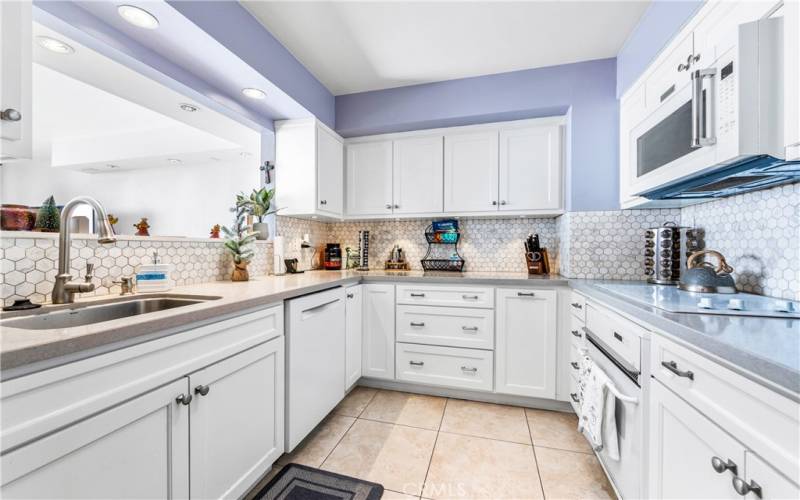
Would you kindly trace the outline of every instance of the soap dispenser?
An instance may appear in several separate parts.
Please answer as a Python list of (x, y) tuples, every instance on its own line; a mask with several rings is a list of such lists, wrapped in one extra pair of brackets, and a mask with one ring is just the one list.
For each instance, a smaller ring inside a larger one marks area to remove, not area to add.
[(161, 292), (170, 290), (173, 286), (171, 278), (172, 264), (162, 264), (157, 251), (153, 251), (152, 264), (144, 264), (139, 266), (136, 275), (137, 288), (139, 292)]

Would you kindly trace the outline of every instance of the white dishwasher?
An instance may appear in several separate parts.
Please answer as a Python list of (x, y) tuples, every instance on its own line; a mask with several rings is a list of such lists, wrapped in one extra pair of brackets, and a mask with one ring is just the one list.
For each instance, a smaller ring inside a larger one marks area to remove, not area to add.
[(285, 420), (286, 452), (293, 450), (325, 416), (343, 399), (345, 392), (345, 290), (339, 287), (286, 301), (285, 307), (286, 327), (286, 416)]

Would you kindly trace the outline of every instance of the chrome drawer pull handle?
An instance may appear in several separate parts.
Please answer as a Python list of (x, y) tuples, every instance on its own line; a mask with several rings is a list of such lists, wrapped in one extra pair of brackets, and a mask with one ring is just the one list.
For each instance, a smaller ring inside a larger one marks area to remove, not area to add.
[(579, 368), (579, 364), (576, 362), (572, 362), (570, 363), (573, 368), (573, 369), (578, 370)]
[(671, 372), (680, 377), (687, 378), (694, 381), (694, 376), (693, 372), (688, 370), (684, 371), (679, 370), (675, 361), (664, 361), (660, 364)]
[(410, 296), (413, 297), (425, 297), (425, 294), (423, 293), (410, 293)]
[(526, 292), (517, 292), (517, 296), (524, 297), (522, 296), (533, 297), (535, 296), (535, 294), (534, 292), (530, 292), (524, 293)]
[(580, 401), (576, 393), (571, 393), (570, 396), (573, 402), (577, 403), (581, 402)]
[(476, 295), (462, 295), (462, 299), (465, 300), (478, 300), (480, 296)]
[(193, 398), (194, 397), (190, 394), (180, 394), (180, 395), (176, 397), (176, 402), (181, 404), (184, 405), (189, 405)]
[(462, 326), (462, 330), (465, 331), (472, 331), (477, 332), (479, 328), (476, 326), (470, 327), (466, 326)]
[(476, 373), (478, 369), (476, 368), (478, 367), (471, 367), (461, 366), (461, 371)]
[(571, 330), (571, 334), (576, 337), (579, 338), (581, 338), (582, 337), (581, 332), (580, 334), (578, 330)]
[(574, 308), (578, 309), (582, 309), (582, 305), (579, 303), (576, 302), (574, 303), (569, 304)]
[(623, 341), (623, 337), (618, 333), (617, 332), (613, 332), (613, 334), (614, 338), (621, 342)]
[(737, 493), (744, 497), (751, 492), (759, 498), (762, 498), (762, 488), (759, 484), (752, 480), (748, 484), (742, 479), (737, 476), (733, 478), (733, 486)]
[(420, 323), (414, 322), (410, 322), (410, 326), (415, 327), (424, 327), (425, 325), (425, 323), (423, 322), (418, 322)]
[(409, 364), (413, 366), (423, 366), (424, 364), (424, 362), (420, 361), (419, 362), (415, 361), (409, 361)]
[(729, 459), (725, 462), (722, 458), (715, 456), (711, 460), (712, 468), (718, 473), (723, 473), (727, 470), (731, 471), (733, 475), (738, 475), (738, 467), (733, 461)]

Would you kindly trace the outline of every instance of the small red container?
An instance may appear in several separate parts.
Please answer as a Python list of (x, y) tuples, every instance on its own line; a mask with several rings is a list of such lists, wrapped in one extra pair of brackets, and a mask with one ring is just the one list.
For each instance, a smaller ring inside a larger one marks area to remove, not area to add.
[(0, 226), (2, 230), (13, 231), (30, 231), (34, 229), (36, 215), (28, 206), (9, 204), (3, 204), (0, 210)]

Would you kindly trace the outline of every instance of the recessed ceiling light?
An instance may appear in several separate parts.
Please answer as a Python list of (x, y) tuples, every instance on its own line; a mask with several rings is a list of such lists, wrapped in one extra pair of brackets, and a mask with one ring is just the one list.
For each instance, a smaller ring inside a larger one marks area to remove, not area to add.
[(185, 103), (181, 103), (179, 108), (187, 112), (194, 112), (198, 111), (199, 108), (191, 104)]
[(168, 159), (166, 160), (171, 164), (175, 165), (182, 164), (182, 160), (173, 158)]
[(130, 5), (120, 5), (118, 8), (118, 12), (121, 17), (131, 24), (138, 27), (152, 30), (158, 28), (159, 22), (156, 17), (144, 9)]
[(266, 98), (266, 93), (259, 89), (255, 88), (243, 88), (241, 92), (244, 95), (249, 98), (261, 100)]
[(38, 36), (37, 41), (40, 46), (46, 49), (59, 54), (69, 54), (74, 53), (74, 49), (69, 45), (59, 40), (45, 36)]

